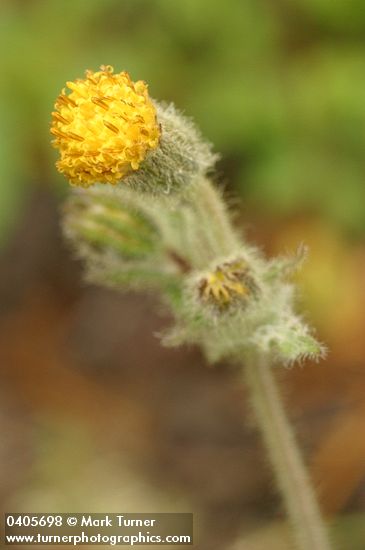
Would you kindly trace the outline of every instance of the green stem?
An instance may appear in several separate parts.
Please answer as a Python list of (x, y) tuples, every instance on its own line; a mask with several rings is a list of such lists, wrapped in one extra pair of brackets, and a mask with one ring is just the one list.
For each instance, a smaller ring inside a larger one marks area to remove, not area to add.
[(263, 357), (246, 361), (245, 368), (246, 380), (250, 390), (252, 403), (263, 438), (269, 453), (276, 476), (278, 485), (283, 496), (289, 518), (292, 524), (298, 547), (302, 550), (330, 550), (331, 546), (311, 484), (310, 480), (296, 442), (294, 434), (288, 421), (270, 365), (265, 362)]
[(201, 230), (204, 235), (207, 247), (212, 258), (223, 255), (231, 254), (238, 246), (237, 239), (229, 219), (225, 205), (220, 195), (211, 182), (206, 179), (200, 179), (194, 187), (193, 191), (194, 195), (192, 201), (200, 217), (201, 225)]

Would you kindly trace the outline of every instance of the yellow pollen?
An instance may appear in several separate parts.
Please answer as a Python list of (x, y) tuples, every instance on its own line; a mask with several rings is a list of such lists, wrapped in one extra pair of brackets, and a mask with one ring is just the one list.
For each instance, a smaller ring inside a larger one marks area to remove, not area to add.
[(68, 131), (67, 133), (68, 137), (77, 141), (81, 141), (80, 142), (84, 141), (84, 138), (78, 135), (73, 132)]
[(69, 122), (68, 120), (63, 117), (58, 113), (56, 112), (52, 112), (52, 114), (53, 118), (64, 124), (68, 124)]
[(108, 106), (103, 99), (95, 97), (91, 98), (91, 100), (94, 104), (95, 104), (106, 110), (108, 110)]
[(117, 134), (119, 133), (119, 129), (114, 125), (107, 121), (103, 120), (103, 124), (109, 129), (115, 133)]
[(58, 138), (69, 139), (69, 138), (68, 134), (57, 129), (53, 128), (51, 128), (51, 133), (57, 137)]
[(55, 110), (52, 114), (51, 132), (55, 137), (52, 144), (59, 150), (60, 158), (57, 163), (57, 169), (68, 178), (71, 184), (86, 187), (96, 183), (107, 183), (116, 184), (132, 171), (137, 170), (150, 151), (158, 147), (161, 131), (156, 118), (156, 109), (148, 95), (147, 85), (142, 81), (133, 83), (126, 71), (115, 75), (111, 66), (102, 66), (98, 72), (86, 71), (85, 79), (78, 79), (73, 82), (67, 82), (69, 94), (64, 88), (55, 103)]
[(58, 108), (58, 107), (57, 103), (59, 102), (67, 106), (69, 105), (76, 106), (76, 103), (68, 96), (66, 96), (64, 91), (64, 89), (58, 98), (55, 107)]

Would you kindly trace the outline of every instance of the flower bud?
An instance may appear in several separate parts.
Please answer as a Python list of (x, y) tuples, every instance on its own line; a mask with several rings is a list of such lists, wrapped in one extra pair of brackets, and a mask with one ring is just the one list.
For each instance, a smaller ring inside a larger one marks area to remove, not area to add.
[(257, 292), (257, 287), (251, 274), (247, 263), (242, 259), (237, 259), (233, 261), (227, 261), (219, 265), (205, 276), (201, 278), (198, 284), (198, 290), (200, 299), (203, 303), (208, 304), (221, 312), (230, 309), (235, 305), (244, 306)]
[(158, 248), (159, 241), (157, 231), (151, 222), (139, 211), (127, 204), (122, 204), (112, 195), (101, 191), (99, 187), (85, 191), (81, 190), (73, 193), (66, 204), (65, 209), (64, 225), (67, 236), (73, 240), (81, 250), (90, 255), (102, 255), (125, 260), (136, 259), (143, 259), (154, 254)]

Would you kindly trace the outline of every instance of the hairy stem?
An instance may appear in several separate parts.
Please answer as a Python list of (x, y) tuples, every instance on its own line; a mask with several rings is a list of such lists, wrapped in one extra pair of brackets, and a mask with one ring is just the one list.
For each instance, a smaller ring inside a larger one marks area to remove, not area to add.
[[(263, 357), (257, 354), (251, 357), (245, 366), (247, 382), (249, 387), (253, 406), (276, 476), (297, 541), (297, 545), (300, 550), (330, 550), (331, 547), (311, 483), (282, 403), (270, 365)], [(201, 225), (207, 244), (214, 255), (231, 254), (237, 244), (236, 238), (226, 211), (225, 206), (219, 194), (208, 180), (201, 180), (196, 187), (196, 203), (201, 219)]]
[(227, 214), (225, 205), (219, 193), (208, 179), (202, 179), (194, 186), (194, 196), (193, 200), (200, 217), (201, 224), (201, 228), (212, 257), (229, 254), (237, 247), (237, 239)]
[(256, 359), (252, 357), (245, 365), (246, 380), (250, 390), (252, 403), (263, 438), (269, 453), (276, 476), (296, 538), (298, 547), (302, 550), (330, 550), (331, 546), (311, 484), (307, 471), (297, 446), (295, 437), (287, 418), (271, 368), (262, 357)]

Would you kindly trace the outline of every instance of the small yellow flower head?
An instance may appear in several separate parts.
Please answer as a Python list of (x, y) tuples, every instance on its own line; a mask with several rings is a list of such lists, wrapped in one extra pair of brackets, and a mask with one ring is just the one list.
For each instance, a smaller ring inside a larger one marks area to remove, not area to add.
[(126, 71), (115, 75), (111, 66), (102, 66), (99, 72), (86, 71), (86, 78), (66, 83), (71, 92), (67, 95), (64, 88), (55, 103), (51, 132), (55, 137), (53, 144), (60, 152), (60, 159), (56, 164), (59, 171), (67, 177), (71, 184), (86, 187), (96, 183), (106, 183), (115, 184), (128, 174), (137, 170), (149, 151), (158, 147), (160, 136), (160, 129), (157, 122), (156, 109), (149, 97), (146, 83), (142, 81), (133, 83)]
[(234, 302), (247, 300), (252, 294), (255, 289), (255, 286), (252, 277), (247, 273), (249, 272), (247, 264), (242, 260), (238, 260), (231, 262), (226, 262), (218, 266), (210, 273), (200, 281), (199, 288), (199, 292), (201, 300), (221, 309), (225, 309)]

